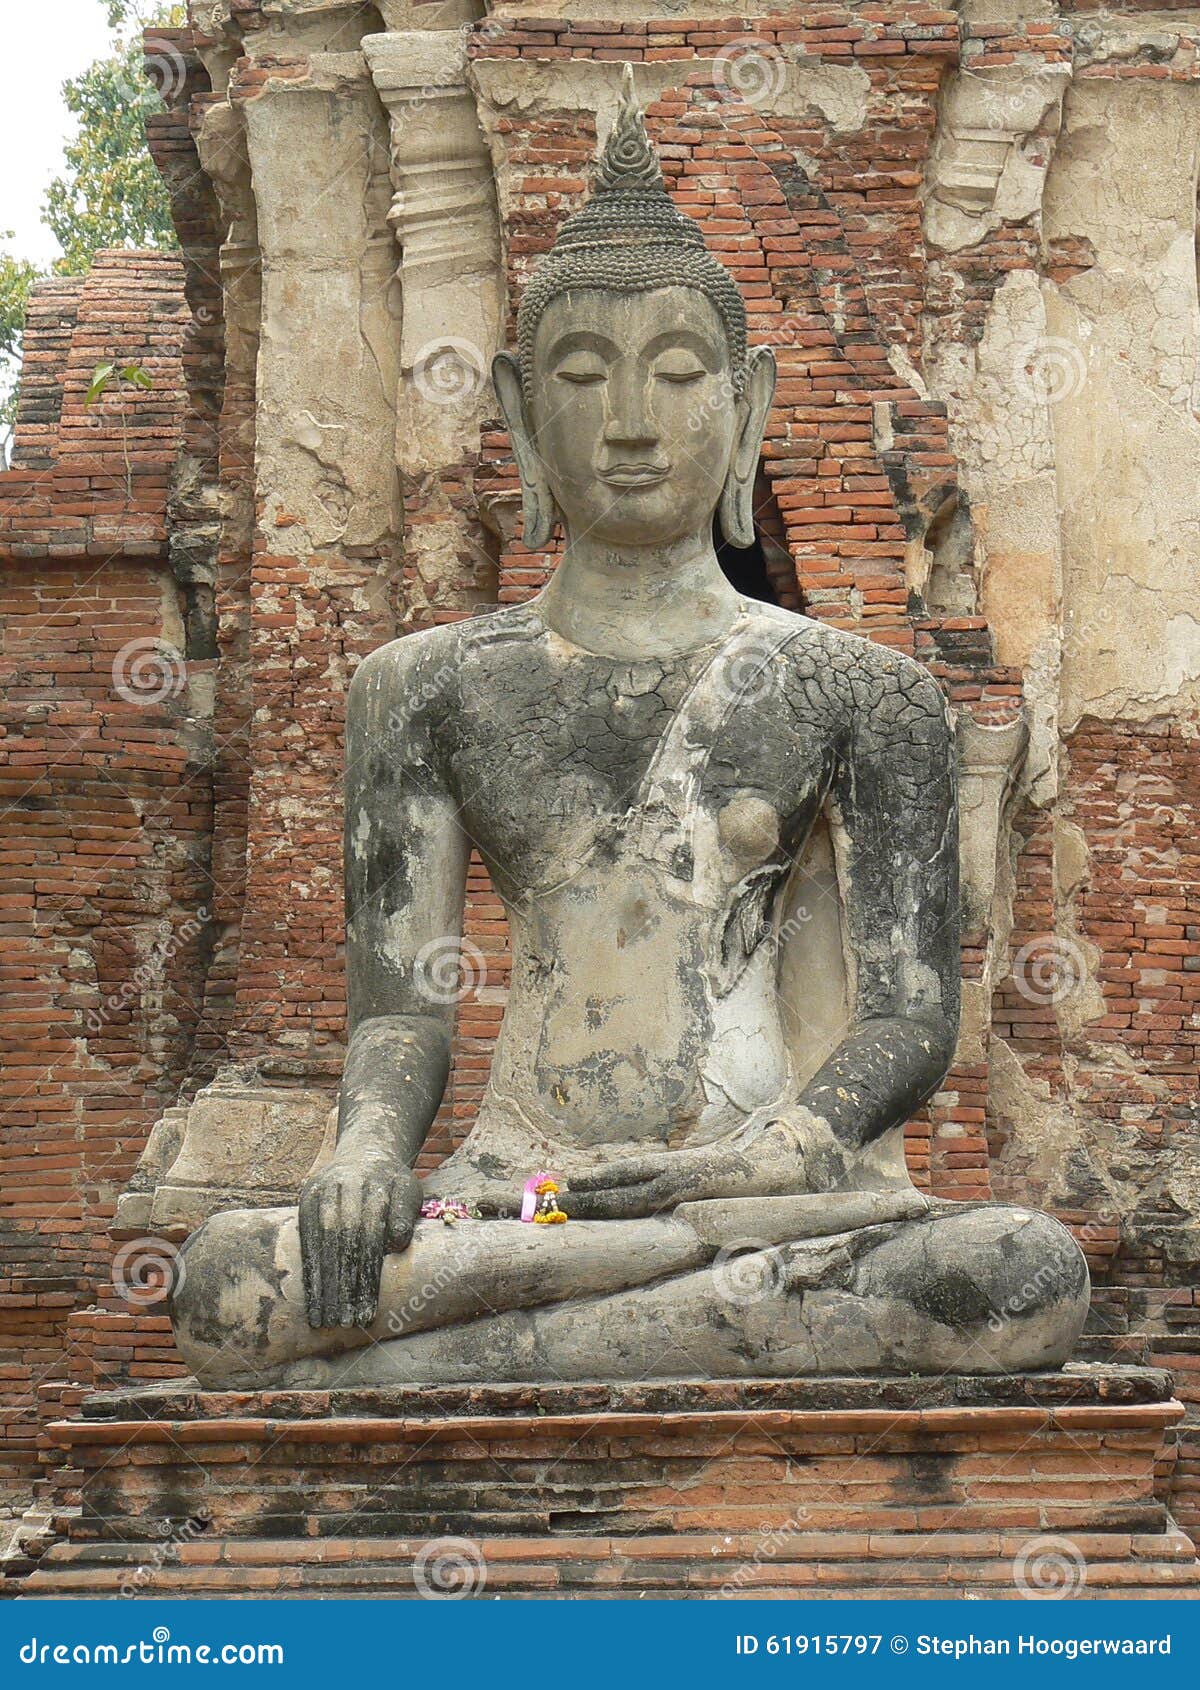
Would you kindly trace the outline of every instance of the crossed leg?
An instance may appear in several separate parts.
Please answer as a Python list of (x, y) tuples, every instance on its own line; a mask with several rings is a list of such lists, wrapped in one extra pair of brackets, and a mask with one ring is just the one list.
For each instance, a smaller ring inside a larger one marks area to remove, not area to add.
[(1059, 1367), (1070, 1355), (1087, 1313), (1089, 1276), (1081, 1253), (1067, 1231), (1047, 1216), (1002, 1206), (949, 1204), (921, 1218), (749, 1251), (733, 1260), (713, 1250), (680, 1215), (543, 1228), (510, 1221), (420, 1222), (408, 1251), (385, 1258), (378, 1317), (370, 1328), (310, 1328), (305, 1315), (296, 1210), (231, 1211), (208, 1222), (184, 1250), (171, 1308), (180, 1351), (204, 1387), (287, 1385), (314, 1387), (521, 1380), (784, 1376), (848, 1373), (1005, 1373)]
[(310, 1327), (305, 1311), (297, 1209), (231, 1210), (211, 1218), (186, 1244), (179, 1260), (170, 1307), (178, 1348), (204, 1386), (277, 1384), (288, 1365), (378, 1351), (385, 1343), (400, 1344), (432, 1328), (459, 1329), (502, 1312), (645, 1285), (701, 1265), (713, 1253), (683, 1221), (668, 1216), (616, 1222), (571, 1222), (567, 1227), (546, 1227), (505, 1220), (472, 1221), (451, 1227), (438, 1220), (418, 1222), (408, 1249), (385, 1256), (377, 1316), (371, 1327)]

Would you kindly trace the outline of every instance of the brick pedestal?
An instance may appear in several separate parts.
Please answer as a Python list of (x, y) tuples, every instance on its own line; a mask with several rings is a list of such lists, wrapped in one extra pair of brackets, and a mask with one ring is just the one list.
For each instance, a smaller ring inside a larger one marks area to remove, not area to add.
[(55, 1422), (49, 1436), (78, 1471), (82, 1505), (66, 1539), (49, 1550), (21, 1590), (29, 1596), (144, 1594), (414, 1595), (465, 1581), (471, 1592), (544, 1594), (1012, 1596), (1064, 1577), (1091, 1595), (1196, 1595), (1200, 1574), (1191, 1540), (1174, 1526), (1156, 1492), (1166, 1430), (1182, 1415), (1164, 1371), (1077, 1366), (1058, 1374), (999, 1379), (692, 1382), (647, 1386), (514, 1386), (343, 1392), (200, 1393), (181, 1388), (91, 1396), (77, 1419)]

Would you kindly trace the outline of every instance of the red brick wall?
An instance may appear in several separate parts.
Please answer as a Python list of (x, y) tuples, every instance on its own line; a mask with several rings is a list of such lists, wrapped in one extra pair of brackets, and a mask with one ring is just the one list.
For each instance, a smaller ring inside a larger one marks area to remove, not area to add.
[[(1048, 1160), (1036, 1137), (993, 1105), (990, 1127), (993, 1182), (997, 1195), (1049, 1207), (1069, 1222), (1083, 1243), (1093, 1271), (1093, 1352), (1173, 1368), (1177, 1392), (1192, 1408), (1171, 1478), (1172, 1509), (1187, 1530), (1200, 1524), (1200, 1297), (1195, 1286), (1200, 1243), (1194, 1199), (1200, 1114), (1197, 1098), (1200, 978), (1200, 744), (1177, 723), (1106, 723), (1086, 718), (1065, 743), (1066, 782), (1059, 808), (1085, 836), (1089, 858), (1085, 879), (1073, 899), (1075, 937), (1065, 936), (1055, 908), (1051, 820), (1041, 811), (1020, 816), (1010, 974), (996, 994), (993, 1025), (1072, 1126), (1061, 1151)], [(1058, 958), (1063, 986), (1088, 976), (1101, 994), (1080, 1027), (1072, 1011), (1073, 991), (1054, 1001), (1018, 961), (1022, 954)]]
[[(1200, 749), (1179, 723), (1106, 723), (1087, 718), (1065, 743), (1067, 779), (1061, 807), (1087, 840), (1088, 858), (1084, 881), (1072, 899), (1075, 935), (1064, 934), (1055, 908), (1051, 822), (1042, 812), (1019, 816), (1014, 926), (1009, 945), (1013, 969), (996, 994), (994, 1028), (1021, 1056), (1025, 1071), (1076, 1112), (1083, 1129), (1070, 1157), (1051, 1169), (1038, 1162), (1027, 1139), (997, 1114), (992, 1149), (997, 1189), (1079, 1210), (1081, 1218), (1107, 1216), (1109, 1269), (1130, 1285), (1161, 1285), (1170, 1280), (1170, 1260), (1185, 1261), (1200, 1245), (1194, 1213), (1183, 1212), (1166, 1188), (1173, 1177), (1180, 1183), (1195, 1153), (1200, 931)], [(1019, 962), (1022, 951), (1037, 957), (1039, 944), (1058, 952), (1062, 995), (1040, 987)], [(1101, 997), (1076, 1027), (1074, 981), (1094, 980)]]
[[(0, 967), (4, 1004), (0, 1035), (0, 1477), (33, 1449), (35, 1392), (41, 1382), (90, 1365), (67, 1341), (66, 1318), (111, 1283), (107, 1222), (150, 1126), (183, 1081), (204, 977), (211, 805), (207, 774), (207, 724), (192, 697), (205, 665), (187, 663), (183, 593), (166, 566), (165, 495), (178, 446), (181, 397), (179, 346), (184, 317), (179, 264), (172, 256), (104, 254), (82, 284), (53, 284), (34, 302), (13, 471), (0, 477), (0, 680), (5, 694), (0, 739)], [(83, 400), (95, 364), (113, 358), (138, 362), (154, 382), (151, 392), (110, 396), (88, 409)]]

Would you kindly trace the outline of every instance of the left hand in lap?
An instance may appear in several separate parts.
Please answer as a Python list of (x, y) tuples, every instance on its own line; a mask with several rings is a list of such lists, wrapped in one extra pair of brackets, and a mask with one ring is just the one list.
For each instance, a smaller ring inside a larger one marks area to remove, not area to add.
[(602, 1169), (572, 1178), (562, 1201), (571, 1219), (625, 1219), (668, 1213), (682, 1202), (755, 1194), (757, 1170), (750, 1155), (727, 1146), (711, 1145), (673, 1150), (658, 1150), (614, 1162)]
[(626, 1219), (669, 1213), (682, 1202), (770, 1195), (793, 1195), (837, 1188), (846, 1174), (846, 1157), (826, 1121), (801, 1105), (794, 1105), (752, 1138), (739, 1138), (672, 1150), (659, 1149), (613, 1162), (606, 1167), (571, 1179), (562, 1203), (569, 1216), (581, 1219)]

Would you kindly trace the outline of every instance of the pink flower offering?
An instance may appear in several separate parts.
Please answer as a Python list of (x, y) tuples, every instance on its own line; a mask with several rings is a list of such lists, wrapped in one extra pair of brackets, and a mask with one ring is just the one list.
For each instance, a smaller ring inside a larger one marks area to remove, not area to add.
[(428, 1199), (422, 1204), (420, 1212), (423, 1219), (440, 1219), (447, 1224), (454, 1224), (460, 1220), (472, 1218), (472, 1212), (466, 1203), (458, 1200), (446, 1199)]

